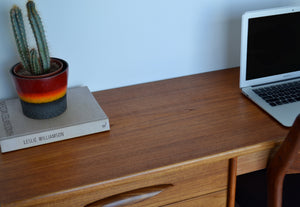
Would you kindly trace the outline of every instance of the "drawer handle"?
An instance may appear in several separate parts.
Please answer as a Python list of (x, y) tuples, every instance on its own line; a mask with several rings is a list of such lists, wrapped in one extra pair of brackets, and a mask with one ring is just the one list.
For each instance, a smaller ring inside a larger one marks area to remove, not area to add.
[(140, 202), (157, 195), (166, 189), (172, 186), (174, 186), (170, 184), (162, 184), (164, 185), (160, 185), (148, 187), (126, 192), (108, 197), (92, 203), (85, 206), (86, 207), (119, 207), (128, 205), (132, 205), (136, 203)]

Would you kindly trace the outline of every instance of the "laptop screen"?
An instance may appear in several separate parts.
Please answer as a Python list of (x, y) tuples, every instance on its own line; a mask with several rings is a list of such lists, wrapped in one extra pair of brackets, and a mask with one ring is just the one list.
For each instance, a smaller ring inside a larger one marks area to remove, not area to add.
[(295, 13), (292, 13), (262, 17), (249, 19), (248, 34), (247, 68), (246, 79), (248, 80), (295, 71), (299, 70), (300, 64), (300, 11)]
[[(243, 15), (242, 28), (241, 61), (241, 86), (247, 86), (282, 80), (287, 78), (292, 78), (299, 75), (300, 71), (300, 8), (288, 8), (286, 9), (274, 9), (258, 11), (248, 12)], [(293, 74), (288, 77), (287, 74)]]

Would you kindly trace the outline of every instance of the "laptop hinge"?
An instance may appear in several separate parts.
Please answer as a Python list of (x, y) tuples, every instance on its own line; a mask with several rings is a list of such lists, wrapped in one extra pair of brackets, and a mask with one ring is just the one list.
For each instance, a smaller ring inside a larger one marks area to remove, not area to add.
[(277, 81), (265, 83), (263, 84), (259, 84), (251, 86), (252, 87), (260, 87), (266, 85), (274, 84), (282, 82), (290, 81), (293, 80), (300, 79), (299, 77), (297, 77), (293, 78), (284, 80)]

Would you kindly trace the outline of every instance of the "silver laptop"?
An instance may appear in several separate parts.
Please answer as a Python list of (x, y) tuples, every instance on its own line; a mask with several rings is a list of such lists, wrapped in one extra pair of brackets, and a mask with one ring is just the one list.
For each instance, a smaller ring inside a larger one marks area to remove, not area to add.
[(283, 125), (289, 127), (292, 125), (296, 117), (300, 112), (300, 7), (285, 7), (256, 11), (246, 12), (242, 17), (241, 48), (240, 77), (240, 87), (243, 93)]

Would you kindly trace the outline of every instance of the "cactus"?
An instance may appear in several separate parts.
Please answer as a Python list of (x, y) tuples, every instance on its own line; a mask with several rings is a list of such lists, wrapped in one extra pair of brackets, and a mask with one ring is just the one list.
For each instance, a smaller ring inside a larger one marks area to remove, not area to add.
[(14, 5), (10, 12), (11, 22), (13, 29), (15, 38), (17, 45), (18, 50), (21, 60), (21, 62), (23, 66), (25, 69), (29, 69), (30, 67), (29, 55), (29, 51), (27, 41), (26, 36), (23, 19), (22, 13), (19, 7), (15, 6)]
[(36, 49), (31, 49), (30, 54), (30, 58), (31, 72), (36, 75), (41, 75), (43, 70), (42, 69), (38, 59), (37, 53)]
[(30, 22), (36, 41), (39, 53), (42, 66), (46, 73), (50, 68), (50, 58), (47, 44), (46, 39), (44, 32), (44, 29), (42, 24), (41, 19), (35, 8), (35, 5), (33, 1), (28, 1), (26, 5), (27, 6), (28, 18)]
[(35, 3), (31, 0), (29, 0), (26, 5), (27, 9), (28, 17), (36, 42), (37, 47), (39, 55), (37, 55), (37, 51), (34, 49), (29, 50), (27, 42), (22, 13), (19, 7), (13, 6), (10, 12), (11, 21), (18, 50), (21, 60), (24, 69), (31, 72), (34, 75), (40, 75), (49, 72), (50, 68), (50, 59), (49, 52), (47, 44), (41, 19), (35, 7)]

